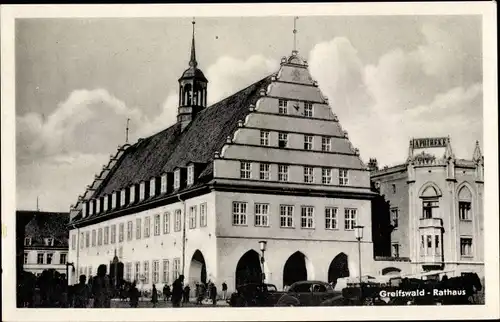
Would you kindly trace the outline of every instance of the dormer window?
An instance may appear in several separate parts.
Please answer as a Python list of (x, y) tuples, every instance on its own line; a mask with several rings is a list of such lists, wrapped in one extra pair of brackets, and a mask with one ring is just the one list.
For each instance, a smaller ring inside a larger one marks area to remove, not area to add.
[(167, 192), (167, 175), (162, 175), (161, 178), (161, 188), (160, 193), (162, 193), (162, 194)]
[(132, 185), (130, 188), (130, 203), (134, 203), (135, 201), (135, 185)]
[(194, 182), (194, 164), (192, 164), (188, 166), (187, 173), (187, 185), (192, 185)]
[(24, 245), (27, 246), (31, 246), (32, 241), (31, 237), (26, 237), (24, 240)]
[(141, 201), (145, 199), (145, 182), (141, 182), (140, 185), (139, 196), (139, 200), (141, 200)]
[(99, 198), (100, 199), (96, 199), (96, 214), (99, 214), (101, 209), (101, 199)]
[(112, 196), (111, 209), (115, 209), (117, 205), (117, 198), (118, 192), (114, 191), (116, 192), (113, 192)]
[(88, 207), (87, 202), (83, 202), (82, 205), (82, 216), (84, 219), (87, 215), (87, 209)]
[(174, 189), (176, 189), (176, 190), (180, 188), (180, 175), (181, 177), (180, 169), (176, 169), (174, 172)]
[(45, 245), (48, 246), (53, 246), (54, 244), (54, 238), (45, 238), (44, 241)]
[(90, 201), (89, 210), (89, 214), (90, 216), (93, 215), (94, 211), (94, 205), (95, 201), (93, 200)]
[(105, 195), (103, 199), (103, 211), (107, 211), (109, 207), (109, 200), (108, 195)]
[(126, 200), (126, 190), (125, 188), (121, 190), (120, 195), (120, 206), (125, 206)]
[(150, 184), (149, 197), (151, 197), (155, 196), (156, 190), (156, 178), (152, 178), (150, 181)]

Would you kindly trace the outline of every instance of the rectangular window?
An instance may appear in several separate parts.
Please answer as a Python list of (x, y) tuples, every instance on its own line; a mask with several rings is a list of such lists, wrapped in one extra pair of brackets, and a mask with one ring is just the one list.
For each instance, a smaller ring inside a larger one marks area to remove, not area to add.
[(271, 176), (270, 175), (270, 164), (266, 163), (260, 163), (260, 169), (259, 176), (260, 180), (270, 180)]
[(393, 245), (392, 243), (392, 257), (397, 258), (399, 257), (399, 251), (400, 245), (398, 243), (394, 243)]
[(312, 183), (314, 182), (313, 169), (312, 167), (304, 167), (304, 182), (307, 183)]
[(141, 269), (140, 262), (138, 261), (136, 262), (135, 262), (134, 279), (134, 281), (139, 282), (140, 280)]
[(159, 283), (159, 262), (158, 260), (154, 260), (152, 264), (152, 280), (153, 284), (155, 284)]
[(348, 170), (344, 169), (339, 169), (339, 185), (344, 186), (345, 186), (349, 184), (348, 175)]
[(158, 214), (154, 216), (154, 234), (155, 236), (159, 236), (160, 234), (160, 215)]
[(120, 193), (120, 205), (123, 206), (125, 205), (126, 201), (126, 189), (122, 189)]
[(141, 182), (139, 188), (139, 200), (141, 200), (141, 201), (145, 199), (145, 182)]
[(200, 227), (206, 227), (207, 225), (207, 204), (205, 203), (201, 204), (200, 205)]
[(345, 230), (352, 230), (355, 228), (353, 227), (357, 225), (357, 209), (345, 209)]
[(76, 236), (77, 235), (73, 234), (71, 236), (71, 246), (72, 250), (76, 250)]
[(132, 221), (128, 221), (127, 224), (127, 241), (131, 241), (133, 237), (133, 223)]
[(174, 171), (174, 189), (179, 189), (180, 187), (180, 169), (178, 169)]
[(92, 275), (92, 266), (89, 266), (88, 269), (88, 277), (91, 277)]
[(156, 190), (156, 178), (154, 178), (150, 180), (150, 185), (149, 196), (151, 197), (155, 196)]
[(37, 256), (37, 264), (44, 264), (44, 254), (42, 253), (38, 253)]
[(331, 151), (331, 137), (322, 137), (322, 151)]
[(124, 223), (120, 223), (119, 226), (119, 242), (123, 242), (124, 240)]
[(279, 105), (278, 113), (281, 114), (288, 114), (288, 102), (287, 100), (279, 99), (278, 103)]
[(67, 260), (67, 254), (63, 253), (61, 253), (59, 259), (59, 264), (66, 264)]
[(260, 144), (264, 146), (269, 146), (269, 138), (270, 132), (268, 131), (262, 131), (261, 129), (260, 134)]
[(180, 258), (175, 258), (173, 261), (173, 279), (177, 279), (180, 274)]
[(131, 281), (132, 273), (132, 264), (131, 262), (127, 262), (125, 265), (125, 280), (130, 282)]
[(289, 166), (287, 165), (278, 165), (278, 181), (284, 181), (284, 182), (288, 181), (289, 173)]
[(163, 234), (167, 234), (170, 233), (170, 212), (165, 212), (163, 216)]
[(98, 246), (101, 246), (103, 242), (103, 230), (104, 229), (100, 228), (98, 230)]
[(304, 150), (312, 150), (313, 148), (313, 136), (309, 135), (304, 135)]
[(142, 222), (141, 218), (137, 218), (136, 221), (136, 239), (141, 239), (142, 226)]
[(149, 265), (149, 261), (144, 261), (143, 265), (144, 273), (144, 284), (149, 284), (150, 276)]
[(293, 227), (293, 215), (294, 207), (289, 205), (280, 205), (280, 227), (289, 228)]
[(245, 202), (233, 202), (232, 208), (232, 221), (233, 225), (247, 225), (247, 203)]
[(269, 204), (255, 204), (255, 226), (266, 227), (270, 226), (269, 225)]
[(108, 245), (109, 243), (109, 226), (105, 226), (107, 227), (104, 227), (104, 245)]
[(83, 231), (80, 235), (80, 249), (83, 249), (85, 245), (84, 240), (85, 242), (85, 235)]
[(117, 204), (117, 192), (114, 192), (112, 195), (112, 204), (111, 202), (112, 206), (111, 205), (112, 209), (115, 209)]
[(115, 244), (116, 242), (116, 225), (112, 225), (111, 228), (110, 236), (110, 240), (111, 244)]
[(331, 184), (332, 180), (332, 169), (330, 168), (322, 168), (322, 184)]
[(103, 210), (105, 213), (108, 209), (109, 205), (109, 198), (107, 195), (103, 197)]
[(305, 104), (304, 102), (304, 116), (309, 118), (312, 117), (313, 117), (313, 107), (312, 103), (310, 103), (306, 102)]
[(192, 206), (190, 207), (189, 218), (189, 228), (192, 229), (196, 228), (196, 224), (197, 210), (196, 206)]
[(28, 264), (28, 254), (26, 251), (23, 256), (23, 262), (24, 264)]
[(311, 206), (302, 206), (301, 209), (301, 228), (314, 228), (314, 208)]
[(97, 233), (95, 229), (93, 229), (91, 235), (91, 246), (94, 247), (97, 245)]
[(46, 246), (53, 246), (54, 240), (53, 238), (45, 238), (45, 240), (44, 241)]
[(194, 165), (189, 165), (187, 171), (187, 183), (188, 185), (192, 185), (194, 182)]
[(469, 202), (459, 201), (459, 219), (464, 221), (471, 220), (470, 212), (471, 208), (471, 202)]
[(167, 192), (167, 177), (168, 176), (164, 175), (162, 176), (161, 177), (161, 192), (162, 194)]
[(399, 212), (398, 208), (393, 208), (389, 211), (391, 211), (391, 220), (393, 228), (397, 228), (399, 224)]
[(460, 246), (461, 256), (471, 256), (473, 255), (472, 244), (472, 238), (462, 238), (464, 237), (460, 238)]
[(325, 229), (338, 229), (338, 225), (337, 216), (338, 209), (333, 207), (326, 207), (325, 210)]
[(151, 224), (150, 219), (151, 219), (148, 215), (145, 219), (144, 226), (144, 238), (149, 238), (150, 236), (150, 228)]
[(129, 191), (130, 189), (130, 195), (129, 199), (130, 203), (131, 204), (135, 202), (135, 185), (131, 185)]
[(438, 202), (436, 201), (423, 201), (423, 211), (422, 218), (427, 219), (429, 219), (434, 218), (433, 214), (433, 210), (434, 208), (438, 208)]
[(181, 211), (182, 210), (178, 209), (176, 211), (175, 209), (174, 227), (174, 231), (176, 231), (177, 232), (181, 230)]
[(163, 261), (163, 267), (162, 282), (165, 284), (170, 284), (169, 281), (169, 260), (165, 259)]
[(287, 148), (288, 146), (288, 134), (283, 132), (279, 132), (278, 137), (278, 147), (281, 148)]
[(247, 162), (240, 162), (240, 177), (243, 179), (250, 179), (251, 177), (251, 163)]
[(421, 235), (421, 239), (420, 248), (421, 253), (423, 256), (426, 252), (425, 243), (425, 236), (423, 235)]
[(46, 256), (47, 254), (46, 259), (46, 264), (50, 264), (48, 265), (52, 264), (53, 254), (54, 253), (47, 253)]
[(90, 245), (90, 233), (88, 230), (85, 234), (85, 246), (87, 249)]
[(435, 244), (434, 242), (435, 249), (435, 253), (436, 255), (440, 255), (441, 251), (440, 253), (440, 236), (438, 235), (433, 236), (435, 237)]
[(426, 248), (428, 249), (428, 253), (431, 253), (432, 247), (432, 236), (430, 235), (426, 235), (426, 240), (427, 238), (426, 242), (427, 242)]
[(26, 237), (24, 240), (24, 245), (27, 246), (31, 246), (31, 241), (33, 240), (29, 237)]

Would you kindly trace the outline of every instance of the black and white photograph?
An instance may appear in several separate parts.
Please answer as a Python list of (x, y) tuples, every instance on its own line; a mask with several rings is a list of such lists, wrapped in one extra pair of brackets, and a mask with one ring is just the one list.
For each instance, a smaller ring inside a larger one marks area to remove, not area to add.
[(8, 320), (197, 320), (201, 319), (270, 320), (413, 318), (498, 318), (498, 119), (495, 3), (450, 3), (437, 4), (344, 4), (106, 5), (2, 6), (2, 288)]

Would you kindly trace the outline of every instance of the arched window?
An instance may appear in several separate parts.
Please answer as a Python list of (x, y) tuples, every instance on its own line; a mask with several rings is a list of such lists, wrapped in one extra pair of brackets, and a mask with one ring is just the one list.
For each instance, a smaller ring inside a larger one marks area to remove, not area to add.
[(188, 106), (191, 105), (192, 97), (192, 88), (191, 84), (186, 84), (184, 87), (184, 105)]
[(472, 194), (470, 190), (467, 186), (463, 186), (460, 190), (458, 194), (458, 201), (459, 219), (462, 221), (466, 221), (471, 220), (471, 210), (472, 198)]

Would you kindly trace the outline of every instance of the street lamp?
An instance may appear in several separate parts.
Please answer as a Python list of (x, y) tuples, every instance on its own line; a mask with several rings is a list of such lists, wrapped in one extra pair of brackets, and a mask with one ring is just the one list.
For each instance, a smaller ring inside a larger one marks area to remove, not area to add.
[(264, 267), (265, 259), (264, 255), (266, 250), (267, 241), (259, 241), (260, 249), (262, 253), (261, 259), (262, 269), (261, 280), (262, 278), (262, 284), (264, 284), (265, 280), (265, 276)]
[(357, 225), (353, 227), (355, 231), (355, 238), (356, 238), (358, 242), (358, 246), (359, 266), (359, 277), (360, 289), (361, 287), (362, 280), (361, 267), (361, 240), (363, 237), (363, 230), (364, 226), (358, 225)]

